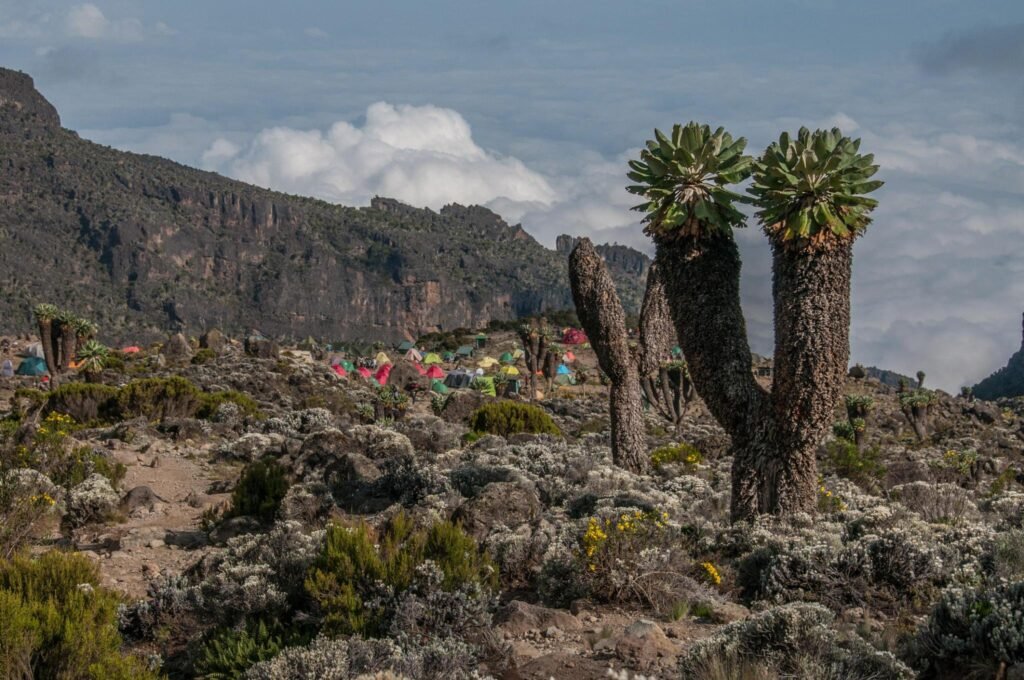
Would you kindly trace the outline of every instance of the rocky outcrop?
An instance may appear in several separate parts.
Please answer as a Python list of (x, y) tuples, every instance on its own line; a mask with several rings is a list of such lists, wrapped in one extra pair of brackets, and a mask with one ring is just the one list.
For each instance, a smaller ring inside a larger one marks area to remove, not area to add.
[[(328, 340), (391, 340), (436, 330), (479, 326), (487, 322), (570, 307), (565, 259), (484, 207), (451, 205), (436, 212), (377, 197), (368, 208), (356, 209), (266, 190), (150, 156), (127, 153), (94, 144), (61, 127), (58, 114), (24, 74), (0, 69), (0, 290), (0, 332), (30, 331), (32, 305), (43, 300), (67, 306), (100, 323), (106, 341), (138, 342), (166, 337), (168, 331), (197, 335), (214, 326), (238, 337), (257, 329), (269, 338), (312, 336)], [(639, 273), (630, 280), (640, 289)]]
[(1008, 364), (974, 386), (972, 390), (974, 396), (981, 399), (990, 400), (1006, 397), (1015, 397), (1024, 396), (1024, 338), (1022, 338), (1021, 348), (1009, 358)]

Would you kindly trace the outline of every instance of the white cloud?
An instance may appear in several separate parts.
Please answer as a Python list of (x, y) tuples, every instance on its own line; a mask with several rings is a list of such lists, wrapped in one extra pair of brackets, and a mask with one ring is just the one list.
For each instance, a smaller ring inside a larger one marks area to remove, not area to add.
[[(65, 32), (69, 37), (93, 40), (102, 40), (118, 42), (140, 42), (146, 37), (147, 30), (138, 18), (109, 19), (99, 7), (91, 2), (73, 6), (67, 13), (65, 19)], [(172, 35), (176, 32), (164, 22), (158, 22), (151, 31), (161, 35)]]
[(329, 37), (328, 33), (322, 29), (317, 27), (309, 27), (304, 30), (304, 34), (309, 37), (320, 39), (323, 39)]
[(499, 200), (506, 204), (552, 205), (558, 197), (547, 178), (527, 168), (520, 160), (483, 150), (473, 139), (469, 124), (456, 111), (432, 106), (395, 106), (382, 102), (369, 106), (361, 128), (341, 120), (325, 131), (277, 127), (264, 130), (236, 153), (230, 141), (218, 138), (203, 154), (204, 166), (255, 184), (292, 192), (309, 194), (340, 203), (364, 205), (375, 195), (393, 197), (413, 205), (437, 208), (452, 202), (486, 205)]

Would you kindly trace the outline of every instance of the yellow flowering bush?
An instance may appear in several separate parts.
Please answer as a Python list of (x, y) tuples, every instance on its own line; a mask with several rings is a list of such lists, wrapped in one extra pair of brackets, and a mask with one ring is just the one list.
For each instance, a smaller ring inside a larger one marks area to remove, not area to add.
[(831, 514), (845, 511), (847, 506), (838, 495), (828, 488), (823, 481), (819, 481), (818, 500), (817, 506), (819, 512), (826, 514)]
[(637, 578), (644, 576), (641, 563), (657, 555), (667, 555), (676, 541), (676, 535), (668, 529), (668, 513), (655, 510), (633, 510), (616, 516), (603, 518), (591, 517), (580, 540), (579, 560), (588, 589), (596, 598), (612, 601), (637, 594)]
[(704, 573), (706, 580), (710, 583), (715, 586), (721, 585), (722, 579), (720, 573), (712, 562), (706, 561), (699, 564)]
[(703, 454), (693, 445), (686, 443), (663, 446), (653, 450), (650, 455), (652, 464), (655, 468), (659, 468), (663, 465), (673, 463), (679, 463), (689, 471), (695, 470), (704, 460)]

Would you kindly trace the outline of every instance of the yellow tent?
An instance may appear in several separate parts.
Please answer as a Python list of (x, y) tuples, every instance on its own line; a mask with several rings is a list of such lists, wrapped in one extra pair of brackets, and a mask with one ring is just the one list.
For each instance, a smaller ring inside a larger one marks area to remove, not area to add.
[(380, 352), (376, 355), (375, 360), (378, 366), (386, 364), (392, 363), (388, 356), (384, 352)]
[(518, 359), (523, 357), (525, 352), (521, 349), (517, 348), (512, 352), (512, 355), (513, 359)]
[(478, 364), (479, 367), (486, 369), (499, 364), (498, 360), (488, 356), (481, 360)]
[(425, 355), (423, 359), (422, 363), (426, 365), (433, 364), (441, 364), (442, 360), (440, 356), (436, 353), (431, 352)]
[(503, 366), (498, 372), (502, 374), (508, 376), (516, 376), (520, 375), (520, 371), (516, 367), (512, 366)]

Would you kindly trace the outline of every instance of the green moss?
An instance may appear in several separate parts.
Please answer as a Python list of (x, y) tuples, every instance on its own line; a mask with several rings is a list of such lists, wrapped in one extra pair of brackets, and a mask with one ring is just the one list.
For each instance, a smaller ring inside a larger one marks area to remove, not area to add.
[(539, 407), (530, 404), (508, 401), (499, 401), (486, 404), (474, 411), (469, 420), (473, 432), (494, 434), (506, 437), (517, 433), (550, 434), (561, 436), (561, 432), (549, 415)]

